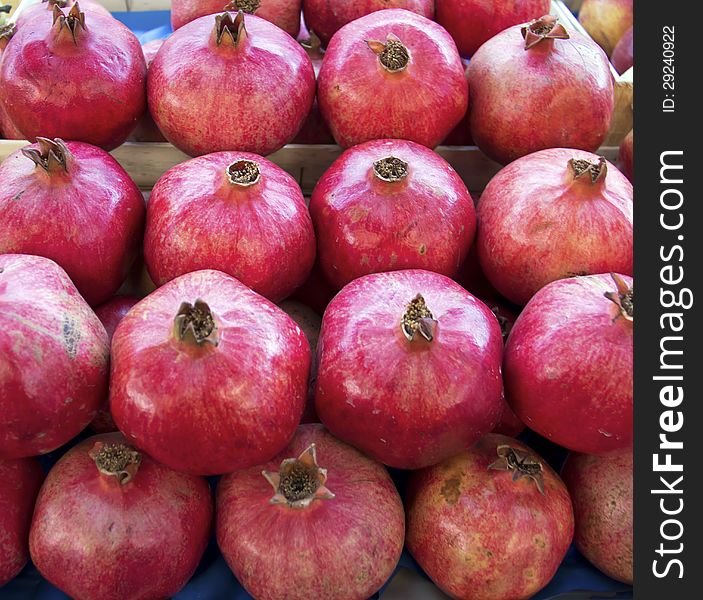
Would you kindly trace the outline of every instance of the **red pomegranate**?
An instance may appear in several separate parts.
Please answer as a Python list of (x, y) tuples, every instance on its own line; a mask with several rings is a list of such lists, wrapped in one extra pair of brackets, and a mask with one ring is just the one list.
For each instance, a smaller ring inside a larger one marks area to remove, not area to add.
[(151, 65), (148, 77), (148, 100), (151, 113), (156, 123), (167, 139), (184, 152), (193, 156), (223, 150), (240, 150), (265, 155), (278, 149), (293, 139), (310, 111), (315, 94), (315, 77), (311, 62), (305, 51), (295, 40), (267, 21), (241, 12), (200, 17), (184, 26), (167, 39)]
[(171, 23), (174, 31), (197, 18), (204, 16), (222, 12), (226, 10), (237, 12), (241, 10), (245, 13), (254, 15), (272, 23), (285, 31), (294, 38), (298, 35), (300, 24), (300, 17), (302, 5), (302, 0), (171, 0)]
[(523, 305), (543, 286), (554, 280), (581, 275), (615, 272), (631, 275), (633, 267), (633, 189), (626, 177), (605, 159), (590, 153), (571, 149), (548, 149), (522, 157), (507, 166), (493, 178), (482, 195), (478, 207), (479, 230), (477, 238), (477, 248), (482, 269), (494, 287), (504, 296), (516, 304)]
[(40, 463), (33, 457), (7, 460), (0, 459), (0, 588), (14, 578), (26, 564), (28, 557), (28, 537), (36, 497), (43, 479), (43, 473)]
[(619, 165), (622, 171), (631, 182), (634, 181), (633, 162), (633, 130), (631, 130), (624, 139), (620, 146), (618, 158), (619, 160)]
[(399, 560), (404, 540), (404, 515), (402, 503), (393, 483), (383, 466), (336, 439), (320, 425), (301, 425), (288, 447), (266, 464), (224, 475), (217, 488), (217, 541), (230, 568), (249, 593), (259, 600), (304, 600), (315, 598), (330, 600), (365, 600), (374, 594), (392, 574)]
[(128, 28), (115, 19), (95, 11), (82, 12), (77, 2), (68, 11), (55, 6), (52, 17), (42, 10), (32, 11), (20, 26), (5, 50), (0, 68), (0, 85), (3, 89), (4, 107), (12, 121), (27, 139), (33, 140), (39, 136), (81, 141), (108, 149), (115, 148), (126, 139), (145, 109), (145, 88), (146, 66), (138, 40)]
[(589, 34), (602, 48), (610, 56), (615, 46), (627, 29), (633, 25), (633, 0), (583, 0), (579, 13), (579, 20)]
[(633, 27), (628, 28), (618, 42), (613, 51), (611, 61), (613, 65), (621, 75), (634, 65), (633, 53)]
[(413, 142), (398, 140), (376, 140), (355, 146), (342, 154), (325, 173), (314, 188), (310, 204), (310, 212), (315, 227), (320, 264), (328, 280), (339, 289), (354, 279), (370, 273), (408, 269), (423, 269), (453, 276), (465, 258), (474, 237), (476, 220), (473, 200), (461, 178), (445, 160), (429, 149)]
[(503, 435), (489, 434), (482, 438), (474, 447), (439, 464), (412, 474), (406, 499), (407, 548), (425, 572), (439, 587), (453, 598), (464, 600), (522, 600), (530, 598), (546, 585), (554, 575), (572, 540), (574, 523), (571, 501), (565, 485), (544, 460), (521, 442)]
[(94, 306), (114, 295), (126, 277), (140, 247), (145, 211), (143, 196), (125, 170), (105, 151), (97, 147), (79, 142), (64, 142), (58, 138), (53, 140), (39, 137), (37, 143), (12, 153), (0, 166), (0, 180), (4, 181), (0, 195), (0, 252), (42, 255), (55, 261), (66, 271), (88, 303)]
[[(136, 127), (128, 139), (140, 142), (166, 142), (165, 138), (156, 125), (147, 107), (147, 109), (141, 117)], [(147, 72), (157, 53), (164, 41), (163, 39), (155, 39), (143, 45), (142, 49), (147, 67)]]
[(275, 302), (281, 301), (303, 283), (309, 274), (315, 259), (315, 239), (312, 222), (299, 186), (291, 176), (273, 163), (257, 155), (241, 152), (219, 152), (189, 160), (174, 167), (161, 177), (153, 189), (149, 200), (144, 241), (144, 257), (150, 276), (158, 286), (180, 275), (202, 269), (215, 269), (228, 273), (259, 293)]
[[(116, 296), (97, 307), (95, 312), (105, 328), (110, 342), (118, 324), (127, 313), (140, 299), (133, 296)], [(105, 433), (117, 431), (117, 427), (115, 424), (110, 412), (108, 399), (107, 395), (99, 408), (97, 414), (90, 424), (91, 429), (97, 433)]]
[(426, 271), (407, 270), (363, 276), (348, 285), (331, 301), (324, 315), (318, 347), (318, 374), (315, 400), (318, 415), (334, 435), (392, 467), (414, 469), (434, 464), (467, 448), (496, 425), (502, 412), (500, 364), (503, 346), (499, 324), (490, 309), (447, 277)]
[(318, 100), (322, 114), (338, 144), (346, 148), (369, 140), (390, 138), (410, 140), (432, 148), (439, 144), (461, 120), (467, 109), (468, 91), (462, 63), (452, 39), (442, 27), (424, 17), (403, 9), (390, 9), (372, 13), (347, 24), (336, 34), (327, 48), (318, 79)]
[(73, 598), (98, 598), (108, 600), (168, 598), (177, 593), (193, 574), (204, 551), (212, 529), (213, 505), (209, 484), (202, 478), (175, 472), (134, 449), (120, 433), (93, 436), (69, 450), (50, 471), (38, 497), (29, 539), (32, 560), (47, 580)]
[(315, 0), (303, 0), (303, 11), (306, 24), (309, 29), (319, 36), (324, 46), (328, 45), (334, 34), (345, 25), (359, 18), (377, 11), (388, 9), (404, 9), (433, 20), (435, 9), (434, 0)]
[(633, 456), (632, 449), (625, 449), (601, 456), (571, 453), (564, 464), (561, 474), (569, 490), (573, 502), (575, 521), (574, 542), (581, 553), (599, 569), (610, 577), (631, 585), (633, 581)]
[(281, 451), (291, 438), (301, 418), (307, 393), (311, 358), (309, 345), (300, 329), (283, 311), (233, 278), (219, 271), (205, 270), (181, 276), (164, 285), (132, 308), (116, 329), (112, 345), (110, 405), (115, 422), (132, 443), (160, 462), (179, 471), (196, 474), (220, 474), (262, 463)]
[(633, 426), (633, 296), (632, 279), (626, 276), (601, 274), (560, 280), (547, 285), (536, 294), (521, 313), (512, 330), (506, 347), (503, 365), (506, 397), (517, 415), (527, 426), (556, 443), (569, 449), (590, 454), (601, 454), (631, 445)]
[(98, 319), (80, 295), (66, 274), (56, 263), (43, 257), (0, 253), (0, 397), (0, 459), (27, 457), (47, 453), (67, 442), (89, 424), (107, 391), (109, 346), (106, 332)]
[(452, 36), (461, 55), (469, 57), (473, 55), (482, 44), (508, 27), (527, 22), (539, 15), (548, 14), (551, 4), (550, 0), (469, 0), (436, 0), (436, 21), (445, 28)]
[(614, 105), (613, 81), (608, 60), (602, 50), (589, 38), (575, 31), (569, 32), (554, 17), (547, 15), (524, 26), (515, 26), (500, 33), (484, 44), (473, 57), (469, 66), (470, 110), (470, 125), (473, 138), (480, 149), (493, 159), (504, 164), (540, 149), (563, 147), (594, 151), (602, 144), (609, 129)]

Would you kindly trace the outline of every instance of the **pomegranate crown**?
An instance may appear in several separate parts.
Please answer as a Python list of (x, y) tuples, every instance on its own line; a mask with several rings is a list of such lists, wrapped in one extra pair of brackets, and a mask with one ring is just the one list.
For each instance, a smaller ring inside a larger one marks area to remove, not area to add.
[(115, 478), (120, 485), (124, 485), (133, 479), (136, 474), (142, 459), (141, 454), (129, 445), (122, 443), (106, 443), (99, 441), (94, 444), (88, 454), (94, 461), (99, 472), (104, 475)]
[(194, 304), (187, 302), (182, 302), (174, 320), (174, 331), (176, 339), (199, 346), (210, 344), (216, 347), (219, 342), (218, 329), (212, 312), (208, 304), (200, 299), (196, 299)]
[(76, 43), (78, 32), (86, 29), (85, 22), (85, 15), (81, 10), (77, 1), (71, 8), (67, 14), (60, 8), (58, 4), (54, 4), (53, 13), (53, 23), (59, 34), (65, 29), (70, 32), (73, 42)]
[(237, 12), (241, 11), (248, 14), (254, 14), (261, 4), (261, 0), (232, 0), (224, 6), (223, 10), (228, 11)]
[(418, 293), (413, 300), (409, 302), (403, 315), (400, 323), (402, 332), (407, 340), (411, 342), (419, 336), (430, 343), (436, 335), (437, 321), (427, 306), (424, 297)]
[(68, 172), (68, 166), (72, 155), (63, 140), (59, 138), (53, 140), (42, 137), (37, 137), (36, 142), (39, 148), (22, 148), (21, 151), (23, 155), (33, 161), (37, 167), (38, 166), (48, 173), (59, 171)]
[(540, 493), (544, 495), (543, 467), (542, 463), (536, 459), (528, 452), (506, 445), (498, 445), (497, 450), (498, 459), (489, 465), (488, 469), (499, 470), (512, 471), (512, 480), (516, 481), (524, 477), (532, 479), (535, 483)]
[(371, 40), (367, 40), (368, 47), (376, 54), (381, 65), (385, 70), (391, 73), (401, 72), (407, 68), (410, 60), (410, 55), (408, 50), (396, 35), (389, 33), (386, 38), (386, 42)]
[(616, 291), (609, 291), (604, 293), (604, 296), (618, 307), (618, 312), (613, 319), (613, 322), (621, 318), (630, 323), (634, 322), (634, 286), (629, 286), (625, 280), (619, 275), (615, 273), (610, 274), (616, 286)]
[(597, 162), (593, 162), (586, 159), (577, 159), (575, 158), (569, 159), (568, 164), (572, 171), (575, 180), (582, 179), (590, 179), (590, 183), (594, 184), (604, 180), (608, 171), (606, 158), (599, 156)]
[(246, 31), (244, 19), (244, 12), (240, 9), (234, 18), (231, 12), (226, 12), (215, 16), (215, 38), (217, 46), (226, 45), (230, 45), (235, 47), (246, 38)]
[(522, 27), (521, 32), (525, 42), (525, 50), (528, 50), (546, 39), (569, 39), (569, 35), (565, 28), (558, 21), (558, 17), (551, 15), (546, 15), (534, 20)]

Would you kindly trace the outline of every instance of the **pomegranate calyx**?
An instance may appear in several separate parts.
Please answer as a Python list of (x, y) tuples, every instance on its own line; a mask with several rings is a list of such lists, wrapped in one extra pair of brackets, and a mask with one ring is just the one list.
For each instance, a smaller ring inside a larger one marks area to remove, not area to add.
[(434, 339), (437, 325), (437, 322), (428, 308), (422, 295), (418, 293), (413, 300), (409, 302), (401, 320), (401, 329), (403, 333), (408, 341), (413, 341), (418, 332), (423, 339), (430, 342)]
[(49, 173), (60, 171), (68, 172), (68, 166), (72, 156), (64, 141), (59, 138), (53, 140), (37, 136), (36, 141), (40, 149), (32, 148), (22, 148), (21, 151), (23, 155), (33, 161), (37, 165)]
[(237, 12), (242, 11), (248, 14), (254, 14), (261, 4), (261, 0), (232, 0), (225, 5), (223, 10), (228, 11)]
[(246, 30), (244, 20), (244, 12), (240, 9), (234, 18), (231, 13), (227, 12), (215, 16), (215, 34), (217, 47), (223, 44), (237, 47), (246, 37)]
[(373, 163), (373, 170), (376, 177), (385, 182), (395, 182), (404, 179), (408, 173), (408, 163), (392, 155), (378, 160)]
[(616, 286), (616, 291), (605, 292), (604, 296), (618, 307), (618, 314), (613, 318), (613, 322), (622, 317), (629, 322), (633, 322), (634, 318), (634, 286), (629, 286), (625, 280), (616, 273), (611, 273), (611, 276)]
[(405, 70), (409, 62), (410, 56), (408, 50), (402, 43), (398, 37), (391, 33), (387, 35), (386, 42), (367, 40), (367, 45), (378, 57), (380, 63), (385, 70), (392, 73), (399, 72)]
[(57, 31), (57, 35), (61, 33), (65, 29), (70, 32), (74, 44), (77, 43), (77, 35), (80, 30), (85, 30), (85, 13), (81, 12), (78, 1), (71, 8), (66, 15), (58, 4), (54, 4), (53, 13), (53, 24)]
[(605, 179), (607, 172), (607, 162), (604, 157), (600, 156), (598, 162), (593, 162), (586, 159), (577, 159), (573, 158), (568, 161), (568, 165), (572, 171), (574, 180), (585, 178), (590, 179), (591, 184), (594, 184)]
[(199, 346), (206, 344), (218, 345), (219, 341), (217, 326), (214, 319), (212, 312), (207, 303), (198, 298), (193, 305), (187, 302), (182, 303), (174, 320), (174, 331), (177, 340), (189, 343), (193, 343)]
[(99, 472), (107, 476), (115, 478), (120, 485), (125, 485), (134, 478), (141, 462), (141, 454), (130, 446), (123, 443), (105, 443), (98, 441), (94, 445), (88, 454), (94, 461)]
[(545, 39), (569, 39), (569, 35), (564, 26), (558, 23), (558, 17), (551, 15), (546, 15), (534, 20), (522, 27), (521, 32), (525, 42), (525, 50), (528, 50), (536, 45)]
[(543, 465), (528, 452), (514, 448), (508, 445), (501, 444), (497, 448), (498, 459), (489, 465), (487, 469), (513, 471), (512, 480), (516, 481), (524, 477), (532, 479), (535, 483), (540, 493), (544, 495)]
[(292, 508), (307, 508), (314, 500), (331, 499), (336, 496), (325, 486), (327, 475), (327, 470), (319, 467), (317, 463), (316, 448), (314, 442), (296, 458), (290, 458), (282, 461), (278, 472), (262, 471), (262, 475), (270, 483), (274, 490), (274, 496), (269, 500), (269, 504), (285, 504)]
[(259, 165), (254, 161), (246, 159), (240, 159), (229, 165), (226, 170), (228, 181), (232, 184), (241, 187), (248, 187), (254, 185), (260, 181), (261, 175)]
[(6, 46), (15, 33), (16, 27), (14, 23), (11, 23), (0, 26), (0, 50), (3, 50)]

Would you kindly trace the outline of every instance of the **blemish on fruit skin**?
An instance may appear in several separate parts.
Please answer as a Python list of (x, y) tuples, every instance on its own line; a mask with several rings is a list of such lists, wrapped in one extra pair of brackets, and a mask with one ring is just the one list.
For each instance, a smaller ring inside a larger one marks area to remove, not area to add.
[(453, 505), (457, 503), (461, 493), (460, 488), (461, 482), (458, 477), (453, 477), (445, 480), (440, 493), (445, 499), (448, 504)]
[(421, 255), (425, 255), (427, 251), (427, 248), (425, 244), (421, 244), (418, 250), (419, 254)]
[(543, 550), (546, 546), (545, 540), (540, 536), (539, 535), (534, 537), (534, 540), (535, 546)]

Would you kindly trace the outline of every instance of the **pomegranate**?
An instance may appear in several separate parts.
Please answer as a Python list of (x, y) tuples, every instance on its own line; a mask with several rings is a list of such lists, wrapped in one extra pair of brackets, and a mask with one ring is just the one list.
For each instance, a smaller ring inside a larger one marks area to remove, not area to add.
[(95, 11), (82, 12), (77, 2), (66, 12), (55, 5), (52, 19), (43, 11), (32, 11), (18, 29), (5, 50), (0, 68), (0, 85), (3, 89), (4, 107), (12, 121), (27, 139), (34, 140), (38, 136), (83, 141), (109, 150), (121, 144), (133, 129), (145, 109), (145, 88), (146, 66), (138, 40), (128, 28), (115, 19)]
[(473, 55), (482, 44), (508, 27), (527, 22), (536, 16), (548, 13), (551, 5), (551, 0), (492, 0), (488, 2), (484, 0), (436, 0), (436, 21), (445, 28), (452, 36), (461, 55), (469, 57)]
[(303, 0), (303, 11), (306, 24), (309, 29), (319, 36), (324, 46), (328, 45), (334, 34), (345, 25), (363, 16), (385, 9), (404, 9), (433, 20), (435, 9), (434, 0), (363, 0), (359, 1), (349, 0)]
[(187, 154), (199, 155), (222, 150), (248, 151), (263, 155), (273, 152), (292, 140), (310, 111), (315, 94), (315, 77), (311, 62), (305, 51), (295, 40), (267, 21), (241, 12), (201, 17), (179, 29), (166, 40), (149, 69), (148, 82), (148, 96), (150, 111), (156, 123), (167, 139)]
[(193, 574), (204, 551), (212, 528), (213, 504), (209, 484), (202, 478), (175, 472), (133, 449), (120, 433), (93, 436), (69, 450), (50, 471), (38, 497), (29, 539), (31, 557), (41, 574), (54, 585), (74, 598), (95, 598), (119, 600), (127, 598), (154, 599), (171, 597), (179, 591)]
[(66, 271), (89, 304), (96, 305), (113, 296), (127, 275), (140, 246), (145, 212), (143, 196), (124, 169), (105, 150), (79, 142), (64, 142), (58, 138), (54, 140), (39, 137), (37, 143), (12, 153), (0, 166), (0, 180), (4, 181), (0, 195), (0, 252), (42, 255), (55, 261)]
[(291, 438), (303, 412), (310, 368), (310, 349), (303, 333), (285, 313), (235, 279), (219, 271), (205, 270), (181, 276), (158, 289), (131, 309), (118, 326), (112, 342), (110, 405), (115, 423), (135, 445), (163, 464), (180, 471), (195, 474), (220, 474), (262, 463), (281, 451)]
[(285, 31), (294, 38), (298, 35), (300, 24), (300, 17), (303, 0), (171, 0), (171, 23), (174, 31), (197, 18), (204, 16), (222, 12), (226, 10), (237, 12), (241, 10), (245, 13), (254, 15), (272, 23)]
[(633, 189), (627, 178), (605, 159), (590, 153), (571, 149), (549, 149), (530, 154), (511, 163), (493, 178), (482, 195), (478, 206), (479, 230), (477, 240), (478, 254), (483, 271), (496, 289), (515, 304), (524, 305), (541, 288), (548, 283), (561, 278), (614, 271), (631, 275), (633, 267)]
[(282, 300), (303, 283), (309, 274), (315, 259), (315, 240), (312, 222), (299, 186), (291, 176), (273, 163), (257, 155), (241, 152), (219, 152), (189, 160), (175, 166), (162, 176), (154, 187), (149, 200), (144, 245), (145, 260), (150, 276), (158, 286), (180, 275), (201, 269), (215, 269), (228, 273), (256, 291), (275, 302)]
[(503, 365), (506, 397), (517, 415), (527, 426), (556, 443), (569, 449), (590, 454), (600, 454), (632, 445), (633, 409), (633, 296), (632, 279), (626, 276), (601, 274), (560, 280), (547, 285), (536, 294), (521, 313), (512, 330), (506, 347)]
[(621, 75), (634, 65), (633, 53), (633, 27), (630, 27), (622, 36), (613, 50), (611, 61), (613, 65)]
[[(24, 21), (29, 22), (34, 18), (53, 18), (53, 15), (55, 7), (62, 9), (71, 9), (74, 5), (78, 3), (78, 0), (33, 0), (35, 3), (24, 7), (16, 22), (16, 26), (21, 26)], [(90, 13), (95, 12), (104, 16), (112, 16), (110, 12), (97, 1), (91, 0), (80, 0), (79, 10)], [(40, 16), (39, 13), (48, 16), (46, 17)]]
[(56, 263), (43, 257), (0, 253), (0, 397), (0, 459), (26, 457), (50, 452), (68, 441), (89, 424), (107, 391), (109, 346), (106, 332), (98, 319), (80, 295), (66, 274)]
[(322, 114), (338, 144), (346, 148), (373, 139), (393, 138), (410, 140), (432, 148), (439, 144), (462, 119), (467, 109), (468, 91), (463, 65), (452, 39), (442, 27), (426, 18), (403, 9), (390, 9), (372, 13), (345, 25), (334, 37), (327, 49), (318, 79), (318, 100)]
[[(119, 322), (127, 313), (140, 299), (132, 296), (115, 296), (115, 297), (96, 308), (95, 312), (105, 328), (110, 341)], [(104, 433), (116, 431), (117, 427), (112, 418), (109, 408), (108, 398), (106, 394), (105, 399), (99, 408), (96, 416), (90, 424), (90, 427), (97, 433)]]
[(318, 415), (334, 435), (391, 467), (414, 469), (434, 464), (468, 447), (497, 424), (502, 411), (501, 355), (503, 346), (499, 324), (490, 309), (447, 277), (423, 270), (408, 270), (364, 276), (347, 285), (332, 301), (324, 314), (318, 348), (318, 374), (315, 399)]
[(470, 110), (470, 125), (473, 138), (480, 149), (493, 159), (504, 164), (530, 153), (547, 148), (564, 147), (595, 151), (604, 141), (609, 129), (614, 105), (613, 81), (608, 60), (602, 50), (589, 38), (575, 31), (569, 32), (549, 14), (524, 26), (515, 26), (500, 33), (484, 44), (474, 56), (469, 66)]
[[(166, 142), (165, 138), (156, 125), (147, 107), (147, 109), (140, 119), (135, 129), (131, 134), (129, 139), (139, 142)], [(163, 39), (155, 39), (143, 45), (142, 49), (147, 67), (147, 72), (157, 53), (164, 41)]]
[(28, 537), (36, 497), (43, 479), (43, 473), (40, 463), (33, 457), (7, 460), (0, 459), (0, 588), (16, 576), (26, 564), (28, 557)]
[(217, 491), (217, 540), (225, 559), (237, 578), (251, 595), (260, 600), (303, 600), (320, 597), (328, 600), (365, 599), (373, 595), (393, 573), (401, 554), (404, 538), (404, 515), (402, 503), (393, 483), (383, 466), (336, 439), (319, 424), (301, 425), (288, 447), (266, 464), (225, 475), (220, 481)]
[(437, 586), (454, 598), (465, 600), (521, 600), (530, 598), (547, 584), (554, 575), (572, 540), (574, 523), (571, 501), (565, 485), (549, 465), (532, 450), (517, 440), (497, 434), (489, 434), (482, 438), (474, 447), (439, 464), (412, 474), (406, 499), (407, 531), (407, 546), (414, 558)]
[(619, 165), (622, 171), (631, 182), (634, 181), (633, 164), (633, 130), (631, 130), (624, 139), (620, 145), (618, 158), (619, 160)]
[(474, 237), (476, 220), (473, 200), (461, 178), (445, 160), (424, 146), (404, 140), (376, 140), (355, 146), (342, 154), (325, 173), (314, 188), (310, 204), (310, 211), (316, 232), (320, 264), (328, 280), (338, 289), (360, 276), (378, 272), (418, 268), (453, 276), (465, 258)]
[(633, 453), (631, 448), (610, 453), (604, 456), (570, 453), (562, 469), (561, 475), (570, 492), (573, 503), (575, 520), (574, 542), (581, 553), (599, 569), (610, 577), (631, 585), (633, 581)]
[(633, 0), (583, 0), (579, 13), (579, 20), (589, 34), (602, 48), (610, 56), (615, 46), (627, 29), (633, 25)]

